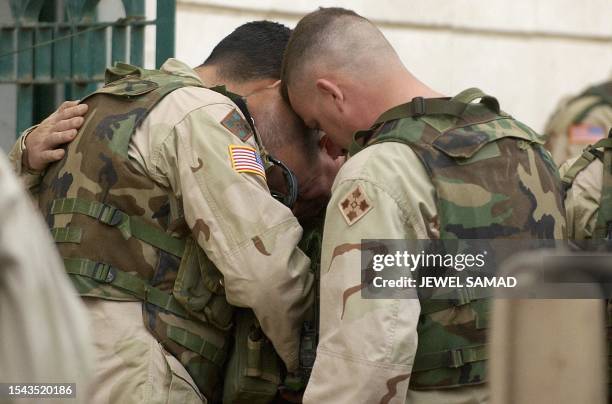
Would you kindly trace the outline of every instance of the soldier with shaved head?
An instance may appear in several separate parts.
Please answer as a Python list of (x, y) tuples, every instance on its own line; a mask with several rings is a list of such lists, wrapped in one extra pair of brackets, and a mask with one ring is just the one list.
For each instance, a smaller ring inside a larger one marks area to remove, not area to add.
[(429, 299), (362, 299), (361, 254), (363, 239), (430, 239), (563, 238), (565, 223), (560, 183), (554, 164), (534, 131), (501, 110), (497, 99), (471, 87), (449, 98), (424, 84), (407, 69), (377, 26), (348, 9), (324, 8), (305, 16), (296, 26), (285, 52), (282, 71), (283, 93), (308, 127), (326, 132), (337, 146), (348, 150), (348, 159), (335, 179), (325, 221), (321, 266), (320, 335), (316, 361), (304, 398), (304, 403), (482, 403), (487, 401), (487, 321), (489, 301), (451, 298), (442, 305)]

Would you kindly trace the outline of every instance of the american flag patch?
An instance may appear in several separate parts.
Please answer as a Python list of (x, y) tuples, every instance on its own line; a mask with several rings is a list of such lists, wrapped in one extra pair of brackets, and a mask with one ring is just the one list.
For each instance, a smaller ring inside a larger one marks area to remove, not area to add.
[(596, 142), (605, 136), (605, 131), (603, 127), (593, 125), (585, 124), (577, 124), (571, 126), (569, 132), (569, 140), (571, 144), (591, 144)]
[(251, 173), (259, 175), (266, 179), (265, 172), (262, 160), (258, 152), (252, 147), (236, 145), (230, 145), (229, 148), (230, 157), (232, 166), (235, 171), (241, 173)]

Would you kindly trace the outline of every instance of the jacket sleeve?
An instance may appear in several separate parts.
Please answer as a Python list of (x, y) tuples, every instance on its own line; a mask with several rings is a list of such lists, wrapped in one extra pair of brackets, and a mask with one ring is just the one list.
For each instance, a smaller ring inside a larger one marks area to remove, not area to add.
[[(320, 304), (320, 333), (315, 364), (304, 397), (304, 403), (405, 403), (418, 338), (417, 327), (420, 311), (420, 304), (417, 298), (362, 298), (362, 252), (375, 254), (377, 239), (427, 239), (427, 226), (420, 209), (427, 205), (435, 215), (435, 205), (432, 195), (432, 186), (418, 158), (406, 147), (390, 143), (372, 146), (348, 161), (339, 174), (326, 214), (322, 250)], [(403, 154), (396, 153), (393, 149), (406, 148)], [(363, 160), (365, 167), (355, 169)], [(410, 194), (404, 191), (410, 183)], [(397, 177), (398, 172), (408, 174)]]
[(302, 235), (302, 229), (290, 210), (270, 196), (264, 176), (250, 169), (254, 161), (248, 161), (242, 169), (232, 160), (230, 146), (250, 147), (257, 155), (258, 151), (252, 136), (245, 142), (221, 123), (224, 117), (231, 113), (234, 107), (230, 104), (216, 104), (194, 110), (175, 126), (158, 154), (152, 157), (156, 166), (165, 168), (171, 186), (182, 199), (185, 218), (197, 241), (224, 276), (226, 296), (231, 304), (253, 309), (265, 333), (273, 344), (289, 370), (297, 368), (300, 332), (305, 313), (312, 303), (313, 278), (309, 270), (310, 260), (296, 247)]
[(11, 165), (14, 171), (19, 177), (27, 190), (31, 191), (40, 184), (44, 171), (35, 171), (29, 170), (24, 166), (22, 161), (23, 157), (22, 147), (25, 140), (26, 135), (36, 128), (36, 125), (25, 130), (17, 140), (10, 151), (8, 156)]

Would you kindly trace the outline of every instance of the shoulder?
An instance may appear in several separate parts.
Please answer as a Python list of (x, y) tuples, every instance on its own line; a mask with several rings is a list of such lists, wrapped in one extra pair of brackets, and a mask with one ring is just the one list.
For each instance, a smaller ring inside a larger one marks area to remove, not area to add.
[(349, 159), (341, 169), (336, 178), (333, 188), (333, 193), (339, 201), (344, 198), (346, 193), (359, 185), (363, 185), (366, 189), (375, 189), (390, 197), (404, 213), (405, 217), (415, 220), (415, 216), (433, 217), (436, 213), (435, 190), (428, 173), (416, 153), (407, 145), (396, 142), (385, 142), (367, 147)]
[(213, 119), (221, 121), (228, 112), (234, 109), (238, 110), (238, 107), (227, 97), (221, 94), (206, 88), (192, 86), (188, 86), (175, 90), (162, 99), (156, 107), (152, 110), (148, 119), (152, 121), (162, 121), (169, 125), (176, 125), (188, 116), (195, 111), (204, 111)]
[[(160, 101), (143, 123), (143, 129), (148, 132), (151, 138), (152, 148), (156, 149), (160, 144), (165, 143), (174, 135), (190, 137), (201, 135), (203, 131), (207, 133), (218, 132), (225, 143), (233, 141), (240, 143), (245, 142), (251, 146), (255, 147), (251, 129), (244, 115), (236, 104), (226, 96), (206, 88), (189, 86), (174, 91)], [(210, 141), (218, 140), (214, 137)]]

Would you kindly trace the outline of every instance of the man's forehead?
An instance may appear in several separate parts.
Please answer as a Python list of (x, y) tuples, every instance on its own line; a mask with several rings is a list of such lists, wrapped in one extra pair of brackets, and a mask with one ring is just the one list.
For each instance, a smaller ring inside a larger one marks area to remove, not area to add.
[(312, 100), (304, 93), (306, 92), (299, 89), (289, 87), (288, 92), (290, 103), (292, 108), (295, 112), (310, 129), (314, 127), (313, 117), (311, 112)]

